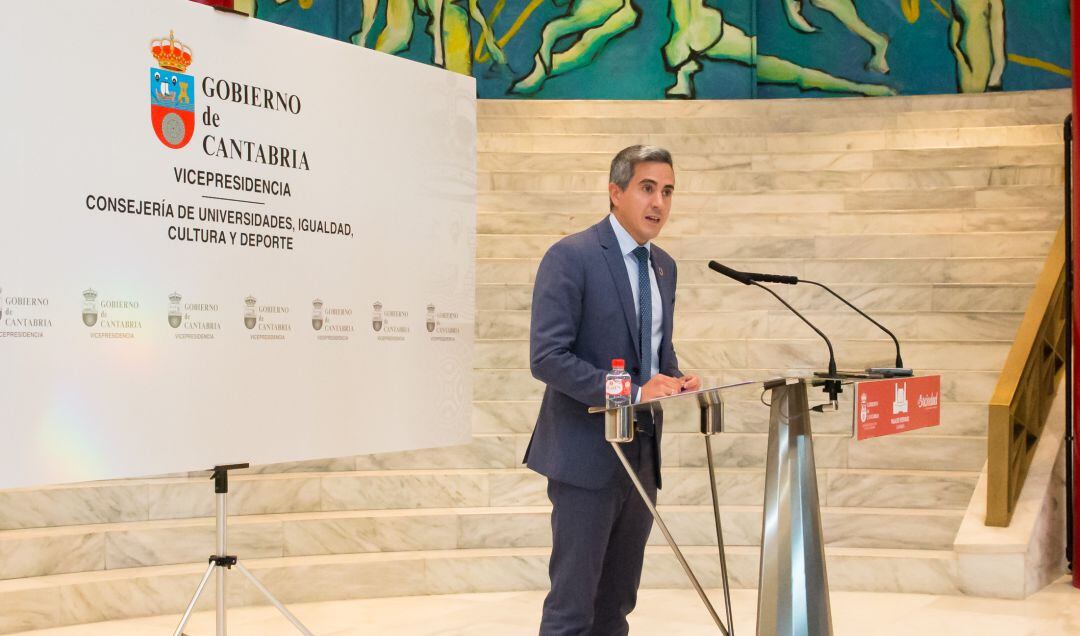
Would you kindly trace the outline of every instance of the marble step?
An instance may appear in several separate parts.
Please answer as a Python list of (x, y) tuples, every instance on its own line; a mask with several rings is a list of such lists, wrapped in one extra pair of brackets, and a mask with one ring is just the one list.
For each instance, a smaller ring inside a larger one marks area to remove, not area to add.
[[(433, 550), (551, 547), (550, 506), (525, 507), (474, 508), (261, 515), (233, 518), (229, 527), (230, 552), (244, 559)], [(214, 519), (193, 519), (0, 532), (0, 580), (71, 573), (203, 562), (215, 543)], [(826, 545), (835, 547), (950, 550), (964, 513), (958, 510), (824, 508), (820, 511)], [(716, 546), (712, 505), (696, 506), (661, 506), (659, 510), (679, 546)], [(762, 506), (720, 506), (726, 546), (760, 546)], [(650, 545), (667, 545), (661, 532), (655, 528), (649, 541)]]
[[(996, 311), (1001, 312), (1021, 312), (1025, 310), (1033, 285), (1009, 283), (983, 284), (940, 283), (922, 284), (837, 284), (829, 286), (867, 313), (887, 311), (946, 312)], [(757, 289), (749, 289), (734, 283), (706, 285), (680, 284), (677, 294), (679, 310), (732, 312), (746, 310), (770, 310), (778, 308), (776, 299)], [(513, 284), (477, 284), (476, 304), (477, 310), (530, 310), (533, 286)], [(834, 310), (835, 299), (798, 287), (781, 295), (798, 310)], [(721, 253), (716, 258), (725, 259)]]
[[(230, 514), (235, 516), (340, 511), (547, 505), (546, 479), (526, 468), (499, 468), (495, 469), (441, 469), (253, 474), (235, 476), (231, 481)], [(215, 513), (211, 480), (193, 477), (114, 481), (0, 492), (4, 515), (0, 520), (2, 530), (208, 517)], [(968, 471), (899, 470), (871, 467), (859, 468), (823, 468), (819, 470), (822, 506), (851, 507), (963, 509), (967, 504), (979, 473)], [(710, 500), (707, 471), (698, 467), (666, 467), (660, 501), (666, 505), (707, 505)], [(760, 505), (764, 486), (763, 468), (717, 468), (717, 485), (724, 505)], [(856, 460), (867, 465), (874, 462), (879, 444), (867, 448)]]
[[(543, 393), (544, 385), (533, 378), (529, 369), (482, 369), (473, 371), (474, 383), (474, 402), (541, 400)], [(931, 368), (918, 368), (919, 374), (930, 375), (937, 374), (942, 376), (942, 402), (988, 402), (997, 382), (999, 370), (957, 370), (947, 371)], [(739, 369), (727, 368), (691, 368), (683, 366), (682, 371), (705, 377), (714, 378), (716, 382), (725, 384), (788, 376), (797, 377), (810, 377), (824, 362), (823, 358), (818, 364), (802, 368), (788, 367), (770, 367)]]
[[(531, 434), (538, 415), (540, 400), (498, 400), (474, 401), (472, 422), (474, 435)], [(906, 436), (935, 435), (985, 437), (987, 418), (987, 402), (945, 400), (941, 405), (941, 422), (939, 426), (907, 432)], [(730, 390), (725, 393), (725, 434), (746, 433), (767, 433), (769, 411), (760, 404), (760, 387)], [(852, 407), (850, 391), (840, 395), (840, 413), (811, 414), (814, 435), (850, 435)], [(665, 408), (665, 429), (667, 433), (697, 433), (699, 429), (697, 404), (690, 401), (672, 403)], [(714, 386), (720, 383), (713, 377), (705, 377), (702, 382), (707, 386)], [(809, 395), (812, 401), (817, 401), (821, 391), (813, 387)], [(943, 385), (949, 376), (943, 377)]]
[[(539, 411), (540, 400), (493, 400), (473, 402), (473, 435), (531, 434)], [(904, 436), (960, 436), (985, 437), (987, 428), (987, 406), (985, 402), (964, 402), (944, 401), (941, 406), (941, 422), (939, 426), (907, 432)], [(725, 435), (744, 433), (767, 433), (769, 412), (761, 405), (759, 391), (728, 392), (725, 398)], [(840, 395), (840, 413), (810, 414), (815, 437), (825, 435), (850, 436), (853, 410), (849, 392)], [(696, 403), (688, 401), (665, 406), (665, 445), (672, 443), (668, 438), (679, 433), (697, 435), (699, 428), (699, 415)], [(674, 456), (665, 447), (665, 465), (669, 465)], [(815, 390), (810, 396), (815, 403), (821, 393)], [(708, 377), (704, 384), (711, 386), (717, 384)], [(700, 466), (700, 455), (694, 462)], [(700, 445), (701, 440), (688, 443)]]
[[(1054, 231), (1061, 224), (1063, 209), (1054, 206), (988, 210), (976, 209), (922, 210), (899, 213), (890, 211), (870, 212), (769, 213), (746, 214), (704, 213), (677, 210), (669, 216), (661, 240), (694, 236), (705, 233), (732, 232), (748, 236), (821, 235), (902, 234), (934, 234), (968, 232)], [(538, 211), (486, 212), (477, 215), (477, 233), (481, 235), (565, 235), (583, 230), (604, 218), (601, 212), (550, 212)]]
[[(966, 167), (1063, 166), (1062, 142), (1037, 145), (1004, 146), (984, 148), (951, 148), (849, 151), (843, 150), (829, 152), (737, 153), (726, 152), (680, 153), (675, 160), (677, 176), (689, 171), (798, 171), (845, 170), (864, 171), (878, 169), (952, 169)], [(532, 150), (513, 152), (478, 152), (478, 169), (489, 171), (608, 171), (613, 157), (611, 153), (585, 149), (578, 152), (539, 152)]]
[[(1064, 198), (1062, 188), (1050, 186), (1013, 186), (989, 188), (961, 187), (930, 191), (890, 190), (846, 192), (708, 193), (679, 191), (672, 213), (737, 214), (816, 214), (832, 212), (865, 212), (954, 210), (1009, 209), (1028, 207), (1062, 209)], [(480, 214), (495, 212), (528, 212), (589, 213), (599, 220), (608, 208), (608, 196), (605, 188), (584, 191), (546, 192), (527, 191), (509, 192), (477, 192), (477, 209)]]
[[(677, 261), (691, 260), (703, 263), (715, 258), (736, 259), (782, 259), (886, 258), (1011, 257), (1045, 258), (1057, 231), (928, 233), (923, 234), (799, 235), (762, 236), (741, 234), (738, 227), (711, 226), (708, 233), (689, 236), (666, 236), (656, 242)], [(502, 234), (479, 234), (476, 239), (476, 258), (541, 258), (552, 245), (564, 237), (558, 235)]]
[[(924, 312), (879, 312), (873, 317), (893, 332), (903, 343), (911, 340), (1012, 340), (1023, 314), (1019, 312)], [(674, 336), (676, 341), (688, 340), (775, 339), (804, 335), (805, 326), (799, 319), (785, 309), (721, 312), (684, 310), (680, 309), (675, 319)], [(477, 312), (475, 337), (481, 340), (528, 339), (532, 312), (517, 310), (482, 310)], [(849, 339), (880, 339), (886, 337), (876, 326), (857, 314), (838, 308), (834, 310), (806, 312), (806, 318), (827, 333), (842, 334)]]
[[(827, 359), (826, 344), (805, 327), (803, 332), (798, 333), (799, 338), (750, 340), (744, 339), (720, 340), (679, 340), (675, 345), (681, 368), (755, 368), (783, 365), (810, 367)], [(946, 370), (972, 370), (997, 371), (1001, 369), (1012, 343), (1008, 341), (931, 341), (909, 340), (902, 347), (905, 363), (914, 368), (934, 368)], [(886, 366), (896, 356), (891, 342), (842, 339), (834, 336), (832, 342), (836, 357), (842, 367), (858, 369)], [(476, 342), (474, 369), (529, 369), (529, 342), (525, 340), (489, 340)]]
[(894, 149), (971, 148), (1038, 145), (1063, 143), (1062, 127), (1059, 123), (1005, 126), (925, 128), (901, 130), (871, 130), (836, 133), (828, 132), (784, 133), (717, 133), (706, 135), (679, 133), (610, 134), (538, 133), (477, 133), (477, 152), (551, 152), (606, 151), (613, 154), (626, 147), (637, 144), (657, 145), (667, 149), (677, 158), (682, 153), (754, 153), (856, 151)]
[[(883, 468), (913, 470), (980, 470), (986, 459), (986, 437), (976, 429), (985, 427), (986, 419), (966, 424), (963, 435), (948, 435), (939, 428), (927, 429), (918, 435), (906, 435), (885, 439), (859, 441), (851, 438), (851, 408), (839, 433), (814, 435), (815, 461), (819, 468)], [(530, 432), (513, 434), (479, 435), (469, 444), (447, 448), (379, 454), (357, 457), (358, 470), (383, 471), (428, 469), (519, 468), (530, 438)], [(756, 427), (744, 421), (733, 425), (752, 432), (729, 432), (716, 436), (712, 441), (715, 466), (725, 468), (765, 468), (767, 446), (767, 426)], [(698, 433), (677, 431), (696, 431), (697, 413), (675, 413), (683, 416), (672, 432), (663, 437), (662, 455), (665, 468), (706, 466), (704, 439)], [(738, 408), (727, 414), (729, 419), (738, 419)], [(766, 409), (759, 406), (759, 419), (767, 417)], [(754, 407), (743, 404), (743, 410)]]
[[(1063, 186), (1064, 172), (1061, 166), (1043, 166), (955, 168), (951, 169), (934, 168), (882, 169), (859, 171), (777, 171), (763, 172), (741, 171), (679, 171), (676, 176), (676, 202), (681, 191), (700, 192), (774, 192), (815, 190), (820, 192), (913, 189), (928, 190), (958, 187), (988, 187), (1030, 185)], [(478, 191), (572, 191), (605, 190), (608, 183), (608, 171), (507, 171), (481, 172), (476, 175)]]
[(662, 117), (628, 114), (616, 117), (608, 116), (528, 115), (506, 116), (484, 114), (477, 118), (477, 130), (481, 133), (664, 134), (693, 134), (823, 132), (842, 133), (851, 131), (1032, 125), (1041, 124), (1061, 126), (1068, 111), (1065, 105), (1056, 105), (1025, 109), (988, 108), (959, 110), (862, 114), (834, 114), (829, 116), (809, 117), (799, 113), (786, 117), (747, 115), (740, 116), (704, 115), (689, 117)]
[(808, 100), (777, 99), (761, 100), (662, 100), (658, 101), (638, 100), (515, 100), (493, 99), (477, 100), (478, 118), (497, 117), (638, 117), (679, 118), (760, 116), (769, 118), (786, 117), (814, 117), (861, 116), (877, 113), (924, 113), (932, 115), (942, 111), (990, 109), (1015, 109), (1021, 111), (1047, 107), (1068, 110), (1071, 98), (1069, 89), (987, 93), (896, 96), (885, 99), (872, 99), (843, 97)]
[[(378, 597), (547, 589), (549, 548), (523, 548), (423, 551), (253, 559), (244, 564), (284, 604)], [(0, 633), (143, 616), (181, 613), (202, 574), (204, 565), (192, 564), (65, 574), (0, 582)], [(896, 550), (866, 548), (826, 547), (830, 590), (958, 594), (956, 554), (948, 550)], [(690, 586), (672, 552), (665, 546), (647, 547), (641, 585), (648, 588), (684, 588)], [(748, 546), (734, 546), (726, 551), (729, 575), (734, 588), (756, 588), (759, 550)], [(683, 553), (705, 587), (720, 587), (720, 562), (713, 547), (689, 545)], [(229, 599), (231, 607), (266, 603), (243, 576), (229, 574)], [(213, 583), (196, 609), (213, 609)]]
[[(1045, 257), (968, 257), (919, 258), (897, 257), (873, 258), (828, 258), (812, 259), (724, 258), (724, 264), (740, 270), (787, 274), (832, 285), (840, 282), (888, 284), (949, 283), (984, 284), (1011, 283), (1029, 283), (1038, 279), (1045, 262)], [(533, 282), (541, 258), (481, 258), (476, 261), (476, 279), (479, 284), (528, 284)], [(708, 260), (678, 259), (679, 284), (719, 284), (725, 280), (707, 266)]]

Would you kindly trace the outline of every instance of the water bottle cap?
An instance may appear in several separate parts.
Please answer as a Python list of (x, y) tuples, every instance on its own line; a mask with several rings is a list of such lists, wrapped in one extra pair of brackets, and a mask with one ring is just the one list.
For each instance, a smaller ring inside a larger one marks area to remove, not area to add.
[(612, 359), (612, 369), (625, 369), (625, 359)]

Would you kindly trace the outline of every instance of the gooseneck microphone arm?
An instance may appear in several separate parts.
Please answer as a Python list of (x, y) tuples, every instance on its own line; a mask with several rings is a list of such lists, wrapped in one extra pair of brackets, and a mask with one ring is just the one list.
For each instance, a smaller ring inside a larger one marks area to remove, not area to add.
[[(828, 374), (831, 378), (836, 376), (837, 370), (833, 346), (828, 337), (790, 304), (772, 290), (756, 281), (754, 277), (766, 275), (741, 272), (725, 266), (712, 259), (708, 264), (709, 268), (732, 279), (745, 285), (754, 285), (773, 295), (776, 299), (798, 317), (824, 340), (828, 348), (829, 354)], [(781, 281), (765, 281), (769, 282), (785, 282), (792, 285), (787, 279), (797, 282), (798, 278), (792, 277), (768, 276), (785, 279)]]
[(834, 378), (837, 374), (837, 367), (832, 343), (826, 335), (779, 295), (767, 287), (755, 281), (751, 280), (748, 284), (754, 285), (766, 291), (773, 296), (820, 336), (825, 341), (829, 352), (828, 375)]
[(896, 336), (890, 330), (824, 284), (815, 281), (803, 279), (798, 279), (798, 282), (810, 284), (817, 286), (825, 290), (853, 310), (871, 322), (887, 334), (888, 334), (895, 344), (896, 351), (895, 366), (899, 369), (903, 368), (903, 363), (900, 350), (900, 344)]

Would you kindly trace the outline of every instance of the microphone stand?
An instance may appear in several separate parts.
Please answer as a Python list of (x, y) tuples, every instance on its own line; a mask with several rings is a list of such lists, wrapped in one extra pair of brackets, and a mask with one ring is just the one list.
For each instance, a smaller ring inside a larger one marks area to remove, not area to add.
[(805, 283), (817, 286), (823, 289), (839, 300), (853, 310), (871, 322), (887, 334), (888, 334), (893, 341), (896, 349), (895, 365), (897, 369), (903, 369), (904, 367), (900, 351), (900, 345), (898, 339), (890, 330), (824, 284), (816, 281), (801, 279), (797, 279), (797, 282)]
[[(842, 391), (842, 380), (838, 376), (833, 346), (828, 337), (797, 310), (774, 291), (752, 279), (748, 275), (746, 283), (760, 288), (772, 295), (821, 337), (825, 342), (828, 348), (829, 354), (828, 369), (826, 375), (822, 378), (824, 386), (823, 392), (828, 393), (830, 410), (839, 410), (838, 396)], [(825, 405), (818, 405), (811, 409), (823, 413)]]

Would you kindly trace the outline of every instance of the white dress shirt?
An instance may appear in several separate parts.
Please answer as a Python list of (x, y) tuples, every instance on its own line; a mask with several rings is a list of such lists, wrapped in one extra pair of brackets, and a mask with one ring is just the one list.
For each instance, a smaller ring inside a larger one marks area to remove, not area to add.
[[(632, 251), (640, 246), (623, 227), (612, 213), (608, 216), (620, 247), (633, 295), (636, 313), (640, 313), (639, 269), (638, 260)], [(642, 374), (642, 380), (646, 381), (659, 373), (659, 350), (662, 338), (663, 308), (659, 288), (653, 268), (649, 266), (649, 275), (651, 298), (652, 322), (651, 355), (651, 364), (647, 374)], [(651, 259), (651, 243), (647, 241), (644, 245), (648, 251)], [(640, 388), (634, 401), (640, 401)]]

